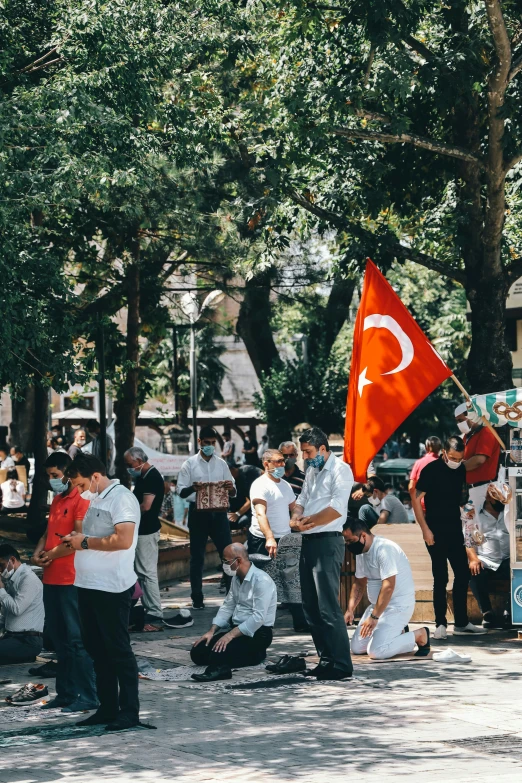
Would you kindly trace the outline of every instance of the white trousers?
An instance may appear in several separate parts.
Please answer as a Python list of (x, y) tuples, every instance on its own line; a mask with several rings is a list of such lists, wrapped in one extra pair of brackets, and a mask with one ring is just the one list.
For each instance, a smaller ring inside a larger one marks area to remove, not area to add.
[(477, 515), (483, 507), (486, 499), (487, 490), (489, 485), (489, 483), (475, 487), (468, 487), (469, 498), (473, 502), (475, 509)]
[(139, 535), (135, 555), (135, 570), (137, 574), (140, 585), (143, 591), (142, 602), (147, 614), (162, 618), (163, 613), (162, 610), (160, 590), (158, 580), (158, 554), (160, 535), (160, 531), (154, 533), (145, 535)]
[(402, 633), (403, 629), (409, 622), (413, 614), (415, 603), (414, 599), (409, 605), (402, 607), (387, 607), (382, 614), (372, 634), (368, 637), (362, 638), (359, 630), (362, 624), (370, 615), (375, 608), (371, 604), (365, 611), (351, 640), (351, 652), (355, 655), (367, 654), (371, 659), (382, 660), (401, 654), (414, 651), (415, 643), (414, 632)]

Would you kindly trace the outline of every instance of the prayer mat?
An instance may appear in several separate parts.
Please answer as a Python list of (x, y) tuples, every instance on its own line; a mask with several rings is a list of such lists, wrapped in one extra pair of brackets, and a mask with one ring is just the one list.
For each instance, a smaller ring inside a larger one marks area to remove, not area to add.
[[(8, 706), (0, 708), (0, 726), (5, 723), (26, 722), (40, 722), (50, 720), (56, 720), (59, 716), (62, 720), (64, 716), (59, 707), (55, 709), (42, 710), (41, 706), (46, 700), (42, 699), (29, 705), (12, 706)], [(73, 716), (78, 718), (79, 712)]]
[[(71, 723), (63, 723), (65, 724), (37, 726), (14, 730), (4, 731), (0, 731), (0, 747), (10, 747), (53, 742), (57, 741), (72, 740), (98, 736), (107, 736), (112, 733), (106, 732), (103, 725), (79, 727)], [(123, 731), (145, 730), (152, 727), (139, 725)]]
[[(206, 670), (207, 666), (178, 666), (174, 668), (170, 668), (161, 670), (140, 672), (140, 679), (155, 681), (176, 682), (190, 680), (192, 674), (198, 674), (202, 673)], [(238, 669), (233, 669), (233, 672), (239, 673), (243, 672), (247, 673), (261, 669), (264, 669), (266, 664), (264, 663), (258, 665), (249, 667), (242, 667)]]

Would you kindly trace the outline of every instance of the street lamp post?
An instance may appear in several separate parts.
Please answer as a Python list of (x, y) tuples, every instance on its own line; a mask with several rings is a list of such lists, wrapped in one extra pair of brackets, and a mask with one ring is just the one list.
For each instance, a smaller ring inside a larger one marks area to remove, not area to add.
[(194, 454), (198, 452), (197, 419), (198, 404), (197, 373), (196, 330), (196, 326), (202, 315), (206, 310), (213, 309), (219, 305), (225, 297), (225, 293), (219, 290), (215, 290), (207, 295), (200, 308), (197, 298), (194, 293), (190, 292), (185, 293), (181, 298), (181, 308), (188, 317), (190, 322), (190, 360), (189, 364), (190, 372), (190, 395), (192, 411), (192, 430)]

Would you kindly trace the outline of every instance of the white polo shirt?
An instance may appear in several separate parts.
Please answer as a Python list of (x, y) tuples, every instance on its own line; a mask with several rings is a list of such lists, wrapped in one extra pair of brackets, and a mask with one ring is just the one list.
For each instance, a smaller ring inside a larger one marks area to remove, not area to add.
[(137, 577), (134, 570), (134, 563), (140, 519), (140, 506), (135, 496), (117, 480), (113, 480), (109, 486), (94, 500), (90, 504), (82, 523), (82, 531), (86, 536), (105, 537), (114, 533), (116, 525), (123, 523), (134, 523), (133, 543), (129, 549), (114, 551), (78, 550), (75, 554), (75, 569), (76, 575), (74, 583), (77, 587), (103, 591), (110, 593), (120, 593), (131, 588), (136, 583)]

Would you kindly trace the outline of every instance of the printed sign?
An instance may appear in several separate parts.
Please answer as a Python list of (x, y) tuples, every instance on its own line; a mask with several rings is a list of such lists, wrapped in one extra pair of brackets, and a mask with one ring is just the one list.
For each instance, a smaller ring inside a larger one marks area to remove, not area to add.
[(522, 625), (522, 569), (513, 569), (512, 574), (512, 620), (514, 624)]

